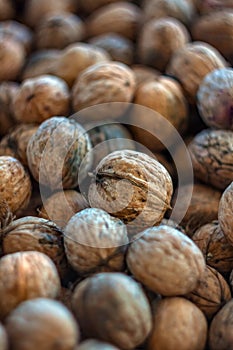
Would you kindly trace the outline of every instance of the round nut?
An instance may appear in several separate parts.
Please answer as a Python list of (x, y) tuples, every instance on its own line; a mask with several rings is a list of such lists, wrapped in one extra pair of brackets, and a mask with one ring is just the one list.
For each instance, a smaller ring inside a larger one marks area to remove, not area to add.
[(231, 184), (226, 188), (221, 197), (219, 205), (219, 210), (218, 217), (220, 226), (225, 236), (232, 246), (233, 244), (233, 221), (232, 217), (233, 207), (233, 182), (231, 182)]
[(21, 23), (17, 21), (13, 20), (7, 20), (9, 21), (4, 21), (0, 23), (0, 35), (6, 36), (7, 38), (11, 38), (19, 42), (23, 45), (26, 52), (30, 52), (32, 44), (33, 37), (33, 33), (28, 27)]
[(228, 8), (230, 9), (233, 8), (233, 4), (232, 0), (228, 0), (214, 1), (213, 2), (208, 0), (195, 0), (195, 4), (198, 10), (198, 11), (201, 15), (210, 13), (211, 12), (215, 12), (220, 10), (224, 10)]
[(0, 111), (0, 135), (4, 135), (8, 133), (11, 127), (15, 126), (16, 125), (16, 121), (15, 121), (11, 104), (14, 96), (18, 90), (19, 89), (19, 85), (14, 82), (6, 81), (1, 83), (0, 84), (0, 102), (1, 106)]
[(110, 343), (122, 349), (133, 349), (147, 338), (152, 326), (151, 315), (149, 303), (140, 285), (131, 278), (121, 273), (101, 273), (85, 279), (75, 289), (72, 301), (73, 309), (80, 325), (81, 330), (83, 334), (89, 337), (93, 337)]
[(0, 44), (1, 60), (0, 81), (14, 80), (18, 80), (17, 79), (22, 68), (24, 63), (25, 57), (25, 51), (23, 45), (12, 38), (9, 38), (1, 34), (0, 35)]
[(203, 277), (205, 270), (205, 261), (202, 253), (191, 239), (179, 231), (171, 227), (164, 225), (160, 225), (143, 231), (142, 236), (137, 240), (132, 243), (129, 247), (127, 255), (127, 265), (129, 269), (138, 281), (142, 283), (151, 290), (164, 296), (170, 296), (183, 295), (193, 291), (196, 287), (199, 280)]
[(9, 0), (0, 0), (0, 21), (5, 21), (5, 20), (13, 18), (13, 17), (15, 13), (14, 6), (13, 8), (13, 3)]
[(114, 346), (110, 344), (105, 343), (97, 340), (88, 339), (80, 344), (76, 350), (120, 350)]

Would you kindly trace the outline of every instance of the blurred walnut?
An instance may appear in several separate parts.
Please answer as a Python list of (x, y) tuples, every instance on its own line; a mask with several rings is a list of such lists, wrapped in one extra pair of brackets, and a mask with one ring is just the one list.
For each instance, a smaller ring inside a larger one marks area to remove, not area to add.
[(218, 217), (220, 226), (223, 231), (224, 234), (232, 246), (233, 244), (233, 220), (232, 216), (233, 210), (233, 182), (231, 182), (231, 183), (224, 191), (221, 197), (219, 205), (219, 210)]
[(20, 252), (6, 255), (0, 259), (0, 317), (4, 318), (24, 300), (33, 299), (39, 297), (52, 298), (56, 298), (60, 291), (60, 280), (55, 266), (51, 259), (46, 255), (42, 253), (34, 251), (30, 251), (26, 252)]
[(106, 343), (96, 340), (88, 339), (80, 344), (75, 350), (120, 350), (114, 346), (110, 344)]
[(74, 349), (74, 346), (79, 342), (79, 328), (72, 313), (63, 305), (60, 302), (43, 298), (36, 298), (36, 299), (23, 302), (14, 310), (12, 312), (6, 320), (6, 329), (9, 336), (10, 344), (12, 350), (29, 350), (38, 349), (49, 350), (59, 348), (63, 350), (69, 350)]
[(84, 24), (80, 18), (72, 13), (55, 13), (49, 14), (43, 17), (36, 28), (35, 36), (36, 38), (36, 44), (37, 48), (42, 49), (46, 48), (53, 49), (62, 49), (74, 42), (81, 41), (84, 37), (85, 33), (85, 29)]
[(8, 133), (11, 127), (15, 126), (16, 122), (14, 118), (14, 117), (11, 104), (14, 96), (17, 92), (19, 88), (19, 85), (14, 82), (6, 81), (1, 83), (0, 84), (0, 136)]
[(115, 2), (117, 2), (120, 0), (79, 0), (80, 4), (82, 10), (87, 13), (91, 13), (98, 8), (102, 7)]
[(231, 0), (216, 0), (212, 1), (208, 0), (195, 0), (196, 6), (201, 15), (206, 14), (213, 12), (215, 12), (221, 10), (229, 9), (233, 8), (233, 1)]
[(83, 334), (89, 338), (93, 337), (110, 343), (122, 349), (133, 349), (142, 343), (147, 337), (151, 329), (151, 315), (149, 303), (140, 285), (131, 278), (121, 273), (99, 273), (82, 281), (75, 289), (72, 300), (73, 309)]
[(13, 20), (10, 20), (6, 21), (0, 22), (0, 35), (2, 35), (6, 37), (7, 38), (14, 39), (14, 40), (19, 42), (23, 45), (26, 52), (30, 52), (32, 44), (33, 37), (33, 33), (28, 27), (21, 23), (17, 21)]
[(0, 346), (1, 350), (5, 350), (9, 349), (9, 343), (5, 327), (2, 325), (0, 325)]
[(12, 80), (16, 80), (18, 77), (23, 66), (25, 58), (25, 51), (22, 43), (19, 42), (12, 38), (9, 38), (4, 35), (0, 33), (0, 53), (1, 51), (0, 60), (1, 65), (0, 76), (0, 83), (1, 81)]
[(161, 74), (160, 72), (152, 68), (145, 65), (137, 64), (135, 64), (131, 66), (131, 68), (133, 71), (135, 76), (136, 82), (136, 87), (139, 87), (139, 85), (151, 80), (153, 81), (155, 79)]
[(4, 21), (13, 18), (15, 14), (15, 10), (13, 6), (13, 2), (10, 0), (0, 0), (0, 21)]
[(14, 97), (13, 104), (13, 108), (15, 117), (18, 121), (28, 123), (34, 123), (32, 122), (40, 123), (53, 116), (66, 115), (69, 113), (70, 96), (67, 84), (61, 79), (57, 77), (48, 75), (41, 75), (41, 76), (24, 80), (18, 91)]
[(161, 349), (172, 350), (176, 349), (183, 350), (204, 350), (206, 343), (208, 327), (207, 322), (201, 310), (188, 300), (180, 297), (174, 297), (170, 298), (165, 298), (159, 301), (155, 306), (153, 312), (153, 324), (152, 331), (149, 337), (147, 350)]

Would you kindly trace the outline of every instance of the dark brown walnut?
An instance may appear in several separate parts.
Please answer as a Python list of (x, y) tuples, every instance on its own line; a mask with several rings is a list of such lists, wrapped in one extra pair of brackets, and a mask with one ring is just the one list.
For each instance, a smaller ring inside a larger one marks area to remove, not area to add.
[(196, 95), (199, 87), (204, 77), (210, 72), (215, 69), (220, 68), (227, 66), (227, 63), (221, 54), (212, 46), (206, 43), (195, 41), (187, 44), (175, 52), (172, 56), (166, 69), (166, 73), (173, 76), (179, 80), (190, 103), (195, 104), (196, 102)]
[(175, 192), (172, 201), (172, 207), (176, 206), (177, 213), (177, 217), (180, 218), (180, 214), (184, 212), (184, 207), (185, 209), (187, 204), (186, 201), (185, 196), (188, 192), (192, 190), (191, 200), (189, 204), (186, 212), (180, 223), (184, 228), (188, 236), (192, 237), (195, 231), (203, 225), (207, 224), (214, 220), (217, 220), (218, 216), (219, 200), (220, 202), (221, 193), (220, 191), (210, 186), (203, 184), (197, 183), (185, 185), (179, 188), (180, 193), (182, 193), (184, 197), (184, 201), (181, 199), (178, 203), (176, 199), (177, 195), (177, 189)]
[(15, 117), (18, 121), (26, 123), (40, 123), (53, 116), (66, 115), (69, 113), (70, 103), (70, 96), (67, 84), (61, 79), (57, 77), (49, 75), (42, 75), (37, 77), (24, 80), (14, 97), (13, 102), (13, 109)]
[(160, 223), (163, 218), (166, 211), (169, 207), (173, 189), (172, 180), (167, 170), (155, 159), (143, 153), (126, 150), (112, 152), (102, 160), (96, 168), (93, 181), (89, 188), (88, 196), (91, 206), (103, 209), (122, 220), (126, 223), (128, 228), (132, 233), (136, 233), (147, 227)]
[(229, 9), (233, 8), (233, 1), (231, 0), (224, 0), (218, 1), (220, 0), (215, 1), (205, 0), (195, 0), (195, 3), (198, 10), (201, 15), (206, 14), (213, 12), (215, 12), (221, 10), (226, 10), (228, 7)]
[(13, 215), (7, 203), (4, 199), (0, 199), (0, 232), (0, 236), (2, 239), (2, 231), (5, 227), (9, 225), (13, 219)]
[(164, 296), (170, 296), (183, 295), (193, 291), (196, 287), (199, 280), (203, 277), (205, 270), (205, 261), (202, 253), (192, 240), (178, 230), (165, 225), (160, 225), (146, 230), (141, 233), (141, 237), (130, 245), (127, 254), (127, 266), (136, 279), (151, 290)]
[(13, 157), (17, 159), (25, 166), (27, 166), (27, 161), (26, 152), (28, 143), (31, 137), (36, 131), (38, 127), (37, 125), (33, 124), (21, 124), (11, 129), (11, 130), (8, 134), (3, 137), (0, 142), (0, 156), (9, 156)]
[(152, 324), (151, 317), (151, 313), (149, 303), (140, 285), (133, 280), (132, 278), (120, 273), (101, 273), (85, 279), (75, 289), (73, 294), (72, 303), (73, 309), (83, 334), (89, 338), (96, 338), (110, 343), (122, 349), (133, 349), (145, 341), (151, 329)]
[(19, 42), (13, 39), (14, 38), (9, 38), (0, 33), (0, 43), (1, 59), (0, 82), (10, 80), (17, 80), (18, 77), (24, 64), (25, 58), (25, 51), (23, 45)]
[(81, 72), (90, 66), (102, 62), (107, 62), (111, 60), (110, 56), (105, 50), (90, 44), (82, 43), (75, 43), (68, 46), (63, 50), (62, 49), (59, 59), (55, 63), (51, 71), (51, 73), (65, 80), (67, 84), (71, 87)]
[(211, 185), (218, 189), (223, 190), (233, 181), (233, 131), (227, 130), (222, 130), (206, 129), (196, 135), (193, 140), (189, 145), (189, 151), (191, 158), (195, 176), (198, 179), (209, 185)]
[(202, 252), (208, 265), (214, 268), (222, 274), (227, 275), (232, 271), (233, 267), (233, 247), (229, 243), (224, 234), (217, 220), (210, 223), (205, 225), (204, 225), (197, 230), (192, 237), (193, 240), (197, 245)]
[(219, 205), (219, 209), (218, 218), (221, 229), (222, 229), (225, 236), (231, 245), (233, 245), (233, 221), (232, 217), (233, 209), (233, 182), (231, 182), (229, 186), (226, 188), (221, 197)]
[(2, 136), (8, 133), (11, 127), (15, 126), (16, 122), (14, 117), (12, 108), (11, 104), (14, 96), (18, 90), (19, 89), (19, 85), (14, 82), (7, 81), (0, 83), (0, 136)]
[(227, 304), (223, 306), (213, 319), (210, 325), (209, 334), (209, 346), (210, 350), (228, 350), (232, 348), (233, 346), (233, 335), (232, 331), (233, 325), (233, 320), (232, 316), (233, 310), (233, 299), (231, 299)]
[(119, 348), (117, 348), (114, 346), (110, 344), (106, 343), (96, 340), (92, 339), (88, 339), (88, 340), (82, 342), (75, 350), (119, 350)]
[(87, 13), (91, 13), (98, 8), (102, 7), (115, 2), (117, 2), (120, 0), (80, 0), (80, 6), (83, 11)]
[(68, 350), (73, 350), (75, 346), (78, 342), (80, 337), (78, 324), (70, 311), (62, 304), (60, 302), (43, 298), (36, 298), (36, 299), (23, 302), (10, 314), (6, 321), (6, 328), (9, 339), (11, 350), (32, 350), (38, 348), (45, 350), (57, 349)]
[(155, 306), (153, 312), (153, 325), (151, 333), (149, 336), (147, 350), (172, 350), (176, 349), (183, 350), (204, 350), (206, 343), (208, 327), (205, 317), (199, 308), (189, 301), (180, 297), (174, 297), (170, 298), (165, 298), (159, 301)]
[(39, 297), (52, 298), (56, 298), (60, 291), (60, 281), (56, 267), (50, 258), (46, 255), (42, 253), (34, 251), (28, 251), (26, 252), (20, 252), (6, 255), (0, 259), (0, 319), (4, 318), (23, 301)]
[[(92, 159), (87, 155), (91, 148), (89, 137), (81, 125), (77, 123), (74, 119), (70, 119), (63, 117), (52, 117), (42, 123), (39, 127), (34, 135), (30, 139), (27, 149), (28, 166), (35, 180), (53, 190), (59, 189), (63, 186), (64, 189), (71, 189), (77, 187), (82, 176), (86, 176), (86, 172), (90, 165)], [(84, 164), (80, 170), (80, 166), (85, 156), (87, 156)]]
[(107, 5), (96, 10), (86, 19), (87, 36), (91, 37), (111, 32), (119, 34), (127, 38), (132, 40), (136, 38), (139, 26), (141, 19), (142, 13), (140, 8), (134, 4), (124, 1), (118, 1), (118, 2)]
[(56, 266), (60, 274), (63, 275), (66, 267), (66, 261), (63, 243), (63, 233), (56, 224), (51, 221), (41, 218), (28, 216), (13, 221), (6, 227), (2, 231), (2, 244), (3, 254), (9, 254), (18, 252), (23, 251), (37, 251), (45, 254), (49, 256)]
[(139, 36), (137, 49), (138, 55), (140, 62), (146, 65), (152, 66), (160, 71), (164, 71), (173, 53), (177, 50), (185, 45), (190, 39), (189, 33), (186, 28), (181, 22), (174, 18), (167, 17), (165, 18), (157, 19), (153, 19), (146, 23), (143, 26)]
[(136, 82), (136, 87), (145, 82), (152, 80), (152, 81), (156, 78), (161, 74), (160, 72), (152, 68), (145, 65), (139, 64), (135, 64), (131, 66), (131, 68), (133, 71), (135, 76)]
[(62, 49), (72, 43), (80, 41), (84, 38), (85, 34), (85, 29), (84, 24), (80, 18), (74, 14), (67, 12), (62, 13), (55, 13), (49, 14), (42, 18), (35, 30), (35, 34), (36, 46), (39, 49), (53, 49)]
[(130, 65), (133, 63), (134, 59), (134, 45), (132, 41), (116, 33), (108, 33), (100, 35), (90, 38), (89, 43), (96, 46), (106, 50), (115, 62), (116, 61), (121, 62), (125, 64)]
[(11, 38), (15, 40), (20, 42), (24, 47), (26, 52), (30, 52), (32, 44), (33, 34), (33, 33), (28, 27), (21, 23), (17, 21), (13, 20), (10, 20), (6, 21), (0, 22), (0, 35), (6, 36), (7, 38)]
[(99, 272), (123, 271), (125, 268), (125, 255), (128, 243), (127, 229), (121, 220), (110, 216), (110, 215), (101, 209), (91, 208), (87, 208), (74, 215), (67, 224), (64, 230), (64, 240), (66, 255), (71, 266), (80, 274), (89, 274)]
[(209, 321), (231, 298), (232, 298), (230, 288), (227, 282), (219, 272), (213, 268), (207, 265), (206, 268), (205, 273), (202, 278), (198, 283), (197, 287), (190, 293), (186, 297), (196, 305), (205, 315)]
[(14, 213), (21, 209), (25, 208), (28, 204), (30, 199), (31, 193), (31, 181), (29, 175), (21, 163), (16, 159), (12, 157), (8, 156), (0, 156), (0, 189), (1, 199), (5, 200), (9, 207), (12, 212)]
[(13, 18), (15, 14), (15, 10), (13, 4), (11, 0), (0, 0), (0, 21), (4, 21)]
[(59, 226), (64, 228), (72, 216), (76, 213), (88, 207), (88, 204), (82, 194), (74, 190), (67, 190), (63, 191), (56, 192), (43, 201), (43, 206), (39, 210), (39, 216), (43, 218), (51, 220)]

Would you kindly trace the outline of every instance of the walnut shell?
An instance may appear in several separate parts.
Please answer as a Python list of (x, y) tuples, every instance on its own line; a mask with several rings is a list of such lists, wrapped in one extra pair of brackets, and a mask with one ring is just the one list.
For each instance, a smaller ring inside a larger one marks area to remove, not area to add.
[(114, 346), (110, 344), (105, 343), (97, 340), (88, 339), (80, 344), (75, 350), (119, 350), (119, 348), (117, 348)]
[(180, 297), (174, 297), (170, 298), (165, 298), (159, 301), (155, 306), (153, 313), (154, 322), (148, 342), (148, 350), (162, 349), (171, 350), (177, 349), (182, 350), (204, 350), (207, 337), (207, 322), (201, 310), (188, 300)]
[(33, 299), (39, 297), (52, 298), (56, 298), (60, 291), (60, 280), (55, 266), (51, 259), (46, 255), (42, 253), (34, 251), (29, 251), (27, 252), (19, 252), (6, 255), (0, 259), (0, 317), (4, 318), (16, 307), (24, 300)]
[(144, 231), (141, 237), (130, 245), (127, 254), (127, 266), (134, 276), (138, 280), (151, 290), (165, 296), (170, 296), (183, 295), (190, 292), (196, 288), (199, 280), (203, 277), (205, 270), (205, 261), (202, 253), (191, 239), (176, 229), (165, 225), (150, 228)]
[(8, 133), (11, 127), (15, 126), (16, 122), (14, 117), (12, 108), (11, 104), (14, 96), (18, 90), (19, 89), (19, 85), (14, 82), (6, 81), (1, 83), (0, 84), (0, 136)]
[(225, 189), (233, 180), (233, 131), (227, 130), (218, 130), (206, 129), (196, 135), (193, 140), (189, 145), (189, 150), (196, 178), (218, 189)]
[(13, 8), (13, 3), (9, 0), (0, 0), (0, 21), (4, 21), (13, 18), (13, 17), (15, 13), (14, 6)]
[(231, 0), (217, 0), (213, 1), (207, 0), (195, 0), (195, 4), (198, 10), (201, 15), (210, 13), (211, 12), (222, 10), (224, 10), (228, 8), (230, 9), (233, 8), (233, 1)]
[[(81, 170), (79, 173), (79, 169), (82, 161), (91, 148), (90, 140), (87, 134), (80, 124), (78, 124), (75, 120), (62, 117), (53, 117), (42, 123), (36, 132), (31, 138), (28, 144), (27, 151), (28, 166), (35, 180), (52, 189), (52, 190), (59, 189), (63, 186), (64, 189), (68, 189), (75, 188), (79, 183), (80, 177), (82, 177)], [(85, 172), (89, 166), (91, 161), (87, 156), (85, 164), (82, 168), (82, 171), (86, 176)]]
[(14, 213), (18, 210), (24, 208), (28, 205), (31, 194), (31, 183), (30, 178), (27, 172), (21, 163), (16, 159), (12, 157), (8, 156), (0, 156), (0, 187), (1, 199), (4, 199), (7, 203), (11, 211)]
[(233, 245), (233, 221), (232, 217), (233, 209), (233, 182), (231, 182), (231, 184), (226, 188), (221, 197), (219, 205), (219, 210), (218, 217), (220, 226), (225, 236), (231, 245)]
[(6, 136), (1, 139), (0, 144), (0, 156), (2, 155), (9, 156), (13, 157), (17, 159), (25, 166), (27, 166), (27, 161), (26, 152), (28, 143), (31, 137), (36, 131), (38, 127), (37, 125), (33, 124), (21, 124), (13, 128)]
[(201, 227), (196, 231), (192, 237), (192, 239), (197, 245), (202, 252), (205, 258), (207, 264), (214, 268), (222, 274), (225, 275), (229, 274), (233, 268), (233, 247), (229, 243), (219, 225), (218, 221), (214, 221)]
[(68, 350), (74, 349), (74, 346), (78, 343), (79, 337), (79, 328), (72, 313), (63, 305), (60, 302), (43, 298), (36, 298), (36, 299), (23, 302), (10, 314), (6, 321), (6, 329), (9, 337), (11, 349), (14, 350), (32, 350), (38, 348), (45, 350), (57, 349)]
[(218, 68), (222, 68), (228, 65), (225, 60), (221, 55), (215, 48), (206, 43), (196, 41), (196, 42), (189, 43), (184, 46), (178, 50), (173, 54), (165, 72), (175, 77), (181, 84), (184, 90), (184, 92), (190, 103), (194, 104), (196, 101), (196, 95), (201, 82), (206, 75), (213, 70)]
[(0, 23), (0, 35), (6, 36), (7, 38), (11, 38), (19, 42), (23, 45), (26, 52), (30, 52), (32, 44), (33, 37), (33, 33), (28, 27), (21, 23), (17, 21), (13, 20), (7, 20), (9, 21), (4, 21)]
[(140, 232), (144, 228), (160, 223), (166, 211), (169, 207), (173, 188), (170, 176), (166, 169), (155, 159), (143, 153), (126, 150), (112, 152), (100, 162), (95, 171), (96, 176), (89, 188), (88, 196), (91, 206), (103, 209), (122, 220), (128, 224), (128, 229), (132, 229), (132, 233)]
[(76, 316), (82, 332), (89, 337), (93, 337), (110, 343), (122, 349), (133, 349), (147, 338), (152, 326), (150, 308), (149, 303), (140, 285), (131, 278), (121, 273), (101, 273), (85, 279), (75, 289), (72, 300), (73, 309)]
[(68, 114), (69, 110), (69, 106), (70, 100), (69, 92), (67, 84), (61, 79), (57, 77), (48, 75), (43, 75), (33, 78), (27, 79), (23, 82), (18, 91), (14, 97), (13, 102), (13, 108), (15, 117), (18, 121), (28, 123), (40, 123), (49, 118), (55, 115), (64, 115)]
[[(13, 219), (13, 215), (7, 203), (4, 199), (0, 199), (0, 234), (2, 240), (2, 231), (5, 227), (9, 225)], [(2, 246), (1, 249), (2, 251)]]
[(88, 274), (96, 272), (100, 272), (123, 271), (125, 267), (125, 254), (128, 242), (127, 230), (124, 224), (119, 219), (112, 217), (103, 210), (94, 208), (87, 208), (76, 214), (72, 217), (66, 226), (64, 231), (65, 233), (64, 240), (66, 255), (70, 264), (75, 270), (81, 274)]
[(22, 68), (24, 63), (25, 57), (25, 51), (23, 45), (12, 38), (9, 38), (5, 36), (0, 34), (0, 42), (1, 60), (0, 81), (15, 80), (17, 79)]

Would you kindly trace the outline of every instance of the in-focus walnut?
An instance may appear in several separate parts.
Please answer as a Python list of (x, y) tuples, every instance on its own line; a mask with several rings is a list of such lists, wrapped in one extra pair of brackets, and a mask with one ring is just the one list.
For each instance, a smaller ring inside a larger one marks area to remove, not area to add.
[(120, 350), (114, 346), (110, 344), (106, 343), (96, 340), (88, 339), (80, 344), (75, 350)]
[(216, 270), (210, 266), (206, 266), (205, 273), (198, 283), (197, 287), (190, 293), (186, 297), (202, 310), (202, 311), (208, 319), (212, 319), (212, 318), (218, 311), (224, 305), (232, 298), (230, 288), (228, 284), (221, 274)]
[(5, 200), (8, 205), (10, 209), (14, 214), (17, 210), (25, 208), (28, 204), (31, 194), (31, 183), (30, 178), (27, 172), (21, 163), (16, 159), (12, 157), (8, 156), (0, 156), (0, 187), (1, 199)]
[(219, 205), (219, 209), (218, 218), (221, 229), (222, 229), (225, 236), (232, 246), (233, 244), (233, 220), (232, 216), (233, 212), (233, 182), (231, 182), (231, 184), (226, 188), (221, 197)]
[(146, 23), (143, 27), (140, 33), (138, 41), (138, 56), (141, 63), (152, 66), (160, 71), (164, 71), (173, 53), (177, 50), (185, 45), (190, 39), (189, 33), (184, 25), (179, 21), (174, 18), (166, 17), (168, 18), (154, 19)]
[(17, 79), (23, 66), (25, 59), (25, 51), (23, 45), (19, 42), (13, 39), (14, 38), (9, 38), (0, 33), (0, 49), (1, 55), (0, 60), (1, 64), (0, 77), (0, 81), (15, 80)]
[(207, 264), (214, 268), (222, 274), (227, 275), (232, 271), (233, 267), (233, 247), (229, 243), (219, 225), (218, 221), (214, 221), (201, 227), (196, 231), (192, 237), (192, 239), (197, 245), (202, 252), (205, 258)]
[(170, 298), (165, 298), (159, 301), (155, 306), (153, 312), (153, 317), (154, 321), (151, 333), (149, 337), (147, 350), (151, 350), (166, 350), (172, 350), (176, 349), (183, 350), (204, 350), (205, 348), (208, 328), (206, 319), (200, 309), (191, 302), (181, 297), (174, 297)]
[(160, 223), (163, 218), (166, 211), (169, 207), (173, 189), (172, 181), (170, 176), (166, 169), (156, 160), (146, 154), (134, 151), (126, 150), (112, 152), (100, 162), (95, 171), (95, 178), (89, 188), (88, 196), (91, 206), (103, 209), (122, 220), (126, 223), (129, 230), (134, 234), (141, 231), (143, 229)]
[(156, 78), (161, 74), (160, 72), (152, 68), (145, 65), (137, 64), (135, 64), (131, 66), (131, 68), (133, 71), (135, 76), (136, 82), (136, 87), (145, 82), (152, 80), (152, 81)]
[[(81, 125), (77, 123), (74, 119), (70, 119), (63, 117), (52, 117), (42, 123), (39, 127), (34, 135), (30, 139), (27, 149), (27, 153), (28, 165), (32, 174), (36, 181), (37, 181), (53, 190), (62, 188), (67, 189), (75, 188), (79, 183), (80, 179), (85, 176), (91, 162), (91, 155), (89, 158), (88, 153), (91, 148), (89, 137)], [(80, 171), (80, 166), (85, 156), (86, 156), (85, 162)]]
[(43, 49), (47, 48), (51, 49), (53, 48), (58, 49), (62, 49), (74, 42), (80, 41), (84, 38), (85, 32), (85, 28), (83, 23), (81, 19), (77, 16), (71, 13), (65, 12), (63, 13), (53, 13), (43, 17), (39, 24), (36, 28), (35, 33), (36, 45), (38, 49)]
[(132, 278), (120, 273), (99, 273), (82, 281), (74, 290), (72, 301), (73, 309), (83, 334), (91, 338), (96, 338), (110, 343), (122, 349), (132, 349), (144, 342), (150, 332), (152, 324), (151, 317), (151, 313), (149, 303), (140, 285), (133, 280)]
[[(115, 102), (131, 102), (135, 88), (135, 80), (133, 71), (125, 64), (118, 62), (110, 62), (106, 63), (99, 63), (91, 66), (81, 73), (73, 86), (72, 93), (72, 103), (74, 111), (78, 111), (91, 106), (99, 104)], [(117, 108), (109, 108), (109, 113), (113, 116), (118, 116), (118, 113), (123, 114), (128, 106), (129, 105), (122, 103), (124, 104), (119, 104), (119, 112)]]
[(82, 43), (76, 43), (68, 46), (62, 51), (60, 56), (58, 60), (54, 64), (54, 66), (51, 73), (65, 80), (70, 87), (72, 86), (74, 82), (78, 77), (81, 72), (88, 67), (97, 63), (102, 62), (107, 62), (111, 60), (110, 55), (105, 50), (90, 44)]
[(56, 267), (50, 258), (46, 255), (42, 253), (34, 251), (28, 251), (26, 252), (19, 252), (6, 255), (0, 259), (0, 319), (4, 318), (16, 307), (24, 300), (33, 299), (39, 297), (52, 298), (56, 298), (60, 291), (60, 281)]
[(28, 143), (31, 137), (36, 131), (38, 127), (37, 125), (33, 124), (20, 124), (12, 129), (7, 135), (1, 139), (0, 144), (0, 156), (4, 155), (13, 157), (17, 159), (25, 166), (27, 166), (27, 161), (26, 152)]
[(110, 216), (110, 215), (101, 209), (91, 208), (87, 208), (76, 214), (69, 221), (64, 230), (64, 240), (66, 255), (70, 264), (75, 270), (81, 274), (88, 274), (98, 272), (106, 272), (123, 271), (125, 268), (125, 255), (128, 243), (127, 229), (121, 220)]
[(169, 63), (166, 70), (166, 73), (171, 75), (178, 79), (182, 86), (184, 90), (185, 94), (188, 99), (190, 103), (194, 104), (196, 101), (196, 95), (199, 87), (204, 77), (210, 72), (215, 69), (220, 68), (227, 66), (225, 59), (221, 55), (215, 48), (206, 43), (196, 41), (196, 42), (189, 43), (184, 46), (178, 50), (173, 54)]
[(33, 34), (31, 30), (26, 26), (19, 22), (14, 20), (10, 20), (6, 21), (0, 22), (0, 35), (6, 36), (8, 38), (12, 38), (15, 40), (20, 42), (24, 47), (26, 52), (30, 52), (32, 44)]
[[(13, 215), (7, 203), (4, 199), (0, 199), (0, 234), (0, 238), (2, 241), (2, 231), (5, 227), (9, 225), (13, 219)], [(2, 247), (1, 248), (2, 250)]]
[(205, 261), (202, 253), (191, 239), (176, 229), (165, 225), (150, 228), (142, 232), (141, 237), (130, 245), (127, 254), (127, 266), (134, 276), (138, 280), (151, 290), (165, 296), (170, 296), (183, 295), (190, 292), (196, 288), (199, 280), (203, 277), (205, 270)]
[(53, 349), (72, 350), (79, 341), (79, 327), (73, 315), (64, 305), (57, 301), (43, 298), (36, 298), (36, 299), (23, 302), (12, 312), (6, 320), (6, 328), (9, 339), (11, 350), (29, 350), (38, 349), (49, 350)]
[(233, 180), (233, 131), (227, 130), (222, 130), (206, 129), (196, 135), (193, 140), (189, 145), (189, 151), (194, 171), (196, 178), (209, 185), (211, 185), (218, 189), (222, 190), (226, 188)]
[(13, 108), (15, 117), (18, 121), (28, 123), (40, 123), (53, 116), (66, 115), (69, 113), (70, 96), (67, 84), (61, 79), (57, 77), (48, 75), (42, 75), (37, 77), (24, 80), (13, 100)]
[(8, 133), (11, 127), (15, 126), (16, 122), (14, 118), (14, 117), (11, 104), (14, 96), (18, 90), (19, 89), (19, 85), (14, 82), (7, 81), (0, 83), (0, 135), (4, 135)]
[(39, 216), (43, 218), (51, 220), (59, 226), (64, 228), (72, 216), (76, 213), (88, 207), (88, 204), (82, 194), (74, 190), (66, 190), (64, 191), (60, 191), (53, 194), (44, 201), (41, 209), (39, 209)]
[(177, 214), (180, 219), (180, 213), (184, 213), (184, 206), (186, 206), (185, 196), (192, 188), (192, 194), (191, 201), (185, 214), (180, 224), (184, 227), (185, 231), (188, 236), (192, 237), (195, 231), (203, 225), (209, 223), (214, 220), (217, 220), (218, 216), (219, 200), (220, 202), (221, 193), (220, 191), (210, 186), (198, 183), (188, 184), (183, 186), (178, 189), (184, 196), (184, 201), (181, 199), (178, 203), (176, 199), (177, 195), (177, 190), (175, 191), (174, 196), (172, 200), (172, 207), (176, 206)]
[(142, 12), (140, 8), (134, 4), (124, 1), (118, 1), (118, 2), (107, 5), (96, 10), (86, 19), (87, 35), (90, 37), (110, 32), (119, 34), (131, 40), (136, 38), (139, 26), (141, 20)]
[(13, 4), (11, 0), (0, 0), (0, 21), (4, 21), (13, 18), (15, 13), (15, 8), (14, 10)]
[(130, 65), (133, 63), (134, 57), (134, 45), (132, 41), (116, 33), (107, 33), (105, 34), (99, 35), (94, 37), (89, 40), (89, 43), (96, 46), (106, 50), (115, 62), (116, 61), (121, 62), (125, 64)]
[(9, 349), (9, 344), (7, 335), (6, 330), (4, 326), (0, 324), (0, 346), (1, 350), (5, 350)]

